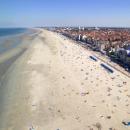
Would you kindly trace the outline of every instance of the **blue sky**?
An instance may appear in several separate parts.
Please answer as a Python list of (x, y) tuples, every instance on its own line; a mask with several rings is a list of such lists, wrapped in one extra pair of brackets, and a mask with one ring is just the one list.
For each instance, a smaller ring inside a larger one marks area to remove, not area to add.
[(130, 27), (130, 0), (0, 0), (0, 27), (20, 27), (47, 26), (103, 26)]

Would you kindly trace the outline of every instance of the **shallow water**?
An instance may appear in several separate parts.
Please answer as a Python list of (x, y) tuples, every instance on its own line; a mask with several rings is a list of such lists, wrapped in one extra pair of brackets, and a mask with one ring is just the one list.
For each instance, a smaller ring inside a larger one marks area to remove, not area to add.
[(23, 50), (14, 56), (10, 58), (4, 62), (3, 61), (0, 65), (0, 81), (2, 77), (11, 65), (11, 64), (15, 62), (17, 58), (23, 54), (25, 50)]
[[(32, 35), (36, 33), (36, 30), (32, 29), (8, 29), (10, 30), (5, 29), (0, 29), (0, 80), (1, 78), (11, 65), (27, 48), (29, 44), (30, 44), (32, 40), (32, 39), (36, 36)], [(2, 31), (2, 30), (3, 30), (3, 34)]]
[[(23, 38), (34, 33), (35, 31), (31, 29), (0, 29), (0, 54), (4, 53), (4, 52), (16, 47), (17, 45), (21, 44), (22, 38)], [(3, 34), (2, 32), (3, 30)]]

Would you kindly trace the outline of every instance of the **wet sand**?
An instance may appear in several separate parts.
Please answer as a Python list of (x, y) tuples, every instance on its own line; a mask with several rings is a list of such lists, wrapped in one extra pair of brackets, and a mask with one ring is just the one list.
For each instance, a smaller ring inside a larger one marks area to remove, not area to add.
[(26, 49), (22, 50), (20, 51), (22, 52), (20, 52), (7, 60), (3, 62), (2, 60), (2, 63), (0, 63), (0, 80), (1, 78), (12, 64), (23, 54)]
[(123, 125), (122, 121), (130, 120), (130, 86), (130, 78), (129, 78), (113, 68), (114, 73), (109, 73), (103, 68), (101, 66), (102, 61), (98, 60), (97, 62), (94, 61), (89, 57), (94, 54), (90, 51), (85, 49), (66, 38), (57, 34), (43, 30), (43, 31), (36, 36), (32, 41), (32, 43), (29, 47), (26, 52), (21, 55), (10, 67), (5, 74), (1, 82), (0, 91), (1, 106), (0, 107), (0, 130), (28, 130), (32, 126), (37, 130), (77, 130), (81, 129), (86, 130), (125, 130), (130, 128)]
[(11, 64), (15, 62), (15, 60), (19, 58), (28, 47), (31, 44), (32, 40), (37, 36), (35, 35), (39, 33), (40, 32), (36, 30), (38, 29), (27, 29), (29, 30), (21, 34), (13, 35), (15, 36), (10, 36), (0, 37), (0, 78), (1, 78), (11, 65)]

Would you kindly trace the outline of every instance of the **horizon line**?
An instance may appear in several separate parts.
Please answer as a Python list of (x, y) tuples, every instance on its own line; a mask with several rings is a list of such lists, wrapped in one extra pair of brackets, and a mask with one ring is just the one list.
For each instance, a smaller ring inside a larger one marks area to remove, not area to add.
[(51, 27), (49, 28), (58, 27), (79, 27), (92, 28), (97, 28), (95, 27), (100, 28), (130, 28), (130, 26), (92, 26), (78, 25), (80, 26), (76, 25), (70, 25), (66, 26), (68, 25), (63, 26), (55, 25), (56, 26), (52, 25), (41, 26), (43, 25), (39, 26), (31, 26), (33, 27), (25, 26), (11, 26), (3, 27), (1, 26), (0, 28), (40, 28)]

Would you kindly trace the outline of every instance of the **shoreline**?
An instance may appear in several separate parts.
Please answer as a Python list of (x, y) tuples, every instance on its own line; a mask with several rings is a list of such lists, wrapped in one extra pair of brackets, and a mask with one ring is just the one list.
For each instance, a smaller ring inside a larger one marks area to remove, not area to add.
[(1, 78), (11, 65), (26, 51), (29, 47), (32, 41), (32, 40), (36, 38), (36, 35), (40, 32), (36, 29), (28, 29), (28, 31), (24, 33), (15, 35), (11, 35), (10, 37), (4, 36), (6, 37), (1, 37), (4, 41), (1, 42), (0, 47), (1, 45), (3, 49), (4, 50), (0, 52), (0, 78)]
[(3, 62), (2, 60), (2, 63), (0, 63), (0, 81), (1, 79), (10, 66), (26, 51), (26, 49), (24, 49), (22, 50), (21, 51), (10, 58), (9, 59), (5, 59), (7, 60)]

